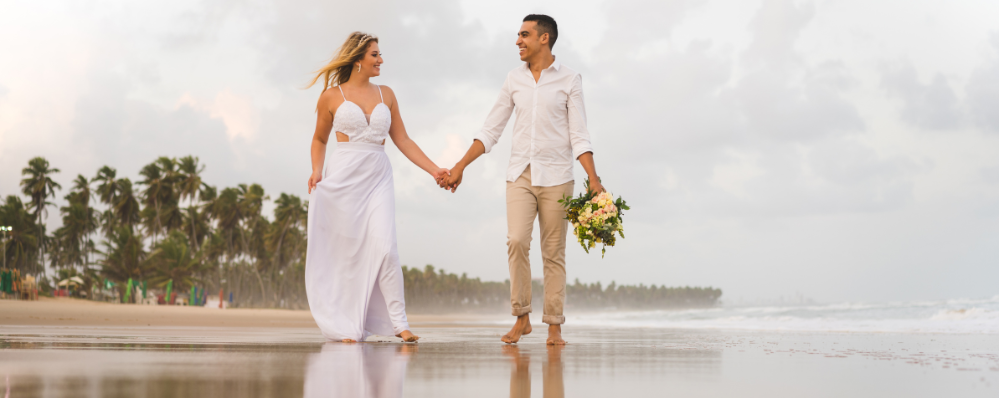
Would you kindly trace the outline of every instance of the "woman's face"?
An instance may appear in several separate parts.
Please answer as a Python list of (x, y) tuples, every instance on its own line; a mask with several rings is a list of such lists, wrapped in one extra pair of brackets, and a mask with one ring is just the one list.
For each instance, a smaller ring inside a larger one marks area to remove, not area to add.
[(358, 62), (361, 67), (361, 72), (369, 76), (380, 76), (380, 66), (383, 62), (380, 50), (377, 42), (370, 42), (367, 50), (363, 57)]

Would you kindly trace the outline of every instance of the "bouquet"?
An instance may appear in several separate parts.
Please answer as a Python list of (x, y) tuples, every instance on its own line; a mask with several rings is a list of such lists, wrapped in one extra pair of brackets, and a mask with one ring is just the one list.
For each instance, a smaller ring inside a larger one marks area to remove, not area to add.
[(622, 220), (622, 210), (631, 210), (622, 198), (618, 197), (616, 201), (609, 192), (598, 193), (590, 191), (589, 180), (585, 180), (584, 184), (585, 190), (577, 198), (566, 196), (558, 202), (566, 209), (567, 215), (566, 219), (572, 223), (574, 234), (585, 251), (589, 254), (589, 249), (594, 248), (597, 243), (603, 243), (601, 255), (603, 259), (607, 246), (615, 246), (617, 233), (624, 239)]

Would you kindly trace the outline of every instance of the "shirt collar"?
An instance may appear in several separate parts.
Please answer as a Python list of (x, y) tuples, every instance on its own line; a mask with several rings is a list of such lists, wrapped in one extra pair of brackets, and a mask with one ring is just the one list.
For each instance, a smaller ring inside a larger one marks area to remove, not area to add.
[[(561, 65), (557, 58), (558, 57), (556, 57), (551, 65), (546, 69), (554, 69), (556, 72), (560, 70)], [(523, 68), (528, 71), (530, 71), (530, 69), (529, 65), (526, 61), (523, 65)]]

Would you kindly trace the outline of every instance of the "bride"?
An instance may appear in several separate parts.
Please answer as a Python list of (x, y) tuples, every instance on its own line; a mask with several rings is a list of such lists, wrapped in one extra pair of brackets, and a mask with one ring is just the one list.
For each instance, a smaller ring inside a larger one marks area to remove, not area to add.
[[(308, 181), (310, 197), (308, 212), (308, 243), (306, 265), (306, 288), (309, 305), (316, 322), (327, 339), (348, 342), (362, 341), (372, 335), (393, 335), (413, 343), (420, 338), (410, 332), (405, 310), (403, 278), (397, 251), (393, 178), (391, 165), (386, 155), (384, 144), (388, 137), (408, 159), (438, 180), (449, 171), (436, 166), (408, 135), (402, 121), (396, 97), (390, 88), (373, 84), (369, 79), (380, 75), (380, 66), (383, 62), (376, 36), (354, 31), (348, 38), (331, 62), (319, 70), (309, 87), (323, 79), (325, 89), (318, 100), (316, 128), (311, 146), (312, 173)], [(335, 131), (337, 146), (328, 162), (325, 157), (330, 131)]]

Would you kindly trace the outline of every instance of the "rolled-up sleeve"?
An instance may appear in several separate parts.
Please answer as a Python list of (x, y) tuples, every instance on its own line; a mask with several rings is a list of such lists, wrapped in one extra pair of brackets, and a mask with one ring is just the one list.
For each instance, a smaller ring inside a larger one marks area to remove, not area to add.
[(574, 159), (587, 152), (592, 152), (589, 133), (587, 127), (582, 85), (582, 77), (578, 73), (572, 80), (567, 103), (569, 134)]
[(497, 143), (505, 128), (513, 111), (514, 107), (510, 84), (510, 76), (508, 75), (506, 80), (494, 105), (487, 117), (484, 126), (474, 138), (482, 143), (485, 149), (485, 153), (489, 153), (492, 147)]

